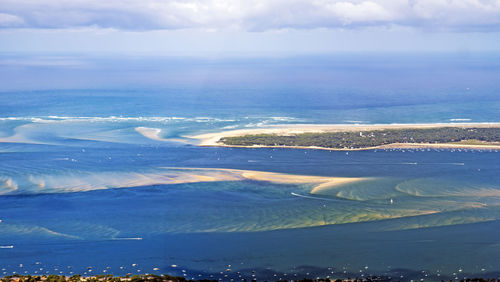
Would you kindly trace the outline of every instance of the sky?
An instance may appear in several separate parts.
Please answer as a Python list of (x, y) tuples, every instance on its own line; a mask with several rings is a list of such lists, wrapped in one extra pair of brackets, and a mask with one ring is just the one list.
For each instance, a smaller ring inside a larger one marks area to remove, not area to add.
[(105, 0), (0, 0), (0, 52), (105, 53), (125, 53), (179, 55), (201, 55), (224, 56), (229, 54), (258, 55), (320, 54), (342, 52), (500, 52), (500, 0)]

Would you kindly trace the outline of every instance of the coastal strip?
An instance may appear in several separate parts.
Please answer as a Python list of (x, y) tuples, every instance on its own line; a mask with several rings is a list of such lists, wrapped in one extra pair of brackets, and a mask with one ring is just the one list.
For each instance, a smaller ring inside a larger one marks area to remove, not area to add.
[[(245, 129), (217, 132), (192, 136), (188, 137), (199, 141), (198, 146), (238, 147), (245, 148), (282, 148), (315, 149), (346, 151), (380, 149), (429, 148), (452, 149), (481, 149), (500, 150), (500, 123), (434, 123), (430, 124), (375, 124), (371, 125), (333, 124), (310, 124), (278, 125), (255, 129)], [(339, 144), (325, 146), (325, 141), (328, 137), (339, 138), (339, 134), (345, 134), (344, 144)], [(488, 140), (477, 140), (472, 137), (487, 135)], [(399, 135), (400, 139), (395, 138), (391, 140), (389, 135)], [(415, 141), (412, 136), (416, 134), (418, 137)], [(304, 142), (305, 137), (310, 139)], [(322, 142), (317, 141), (322, 138)]]

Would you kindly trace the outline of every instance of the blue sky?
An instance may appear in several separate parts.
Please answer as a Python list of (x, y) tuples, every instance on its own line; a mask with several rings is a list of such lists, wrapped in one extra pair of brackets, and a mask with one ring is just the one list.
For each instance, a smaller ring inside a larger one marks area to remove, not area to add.
[(341, 51), (370, 52), (433, 52), (467, 52), (500, 51), (500, 0), (263, 0), (105, 0), (0, 0), (0, 52), (33, 52), (148, 53), (170, 55), (210, 55), (223, 56), (229, 54), (274, 55), (335, 53)]

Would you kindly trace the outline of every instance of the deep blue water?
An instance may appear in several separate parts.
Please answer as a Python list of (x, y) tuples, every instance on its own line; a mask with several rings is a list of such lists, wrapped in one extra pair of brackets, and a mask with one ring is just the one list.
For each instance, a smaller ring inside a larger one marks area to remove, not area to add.
[[(356, 277), (378, 275), (405, 280), (416, 279), (436, 280), (476, 276), (493, 277), (500, 275), (500, 152), (483, 150), (379, 150), (344, 152), (284, 149), (242, 149), (197, 147), (192, 135), (231, 129), (264, 127), (277, 124), (318, 123), (370, 124), (377, 123), (500, 122), (500, 61), (495, 54), (482, 55), (472, 54), (341, 55), (325, 57), (221, 59), (26, 55), (2, 54), (0, 62), (0, 266), (1, 274), (24, 273), (86, 274), (167, 273), (194, 278), (224, 278), (290, 279), (294, 277)], [(335, 177), (360, 177), (366, 180), (310, 194), (317, 183), (293, 183), (288, 174)], [(281, 173), (275, 182), (243, 177), (250, 171)], [(152, 140), (140, 129), (157, 130), (159, 140)]]

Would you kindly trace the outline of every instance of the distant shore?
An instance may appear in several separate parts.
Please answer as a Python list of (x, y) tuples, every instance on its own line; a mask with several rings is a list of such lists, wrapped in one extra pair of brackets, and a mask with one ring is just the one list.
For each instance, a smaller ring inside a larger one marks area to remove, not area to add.
[(237, 148), (285, 148), (308, 149), (314, 149), (338, 151), (351, 151), (362, 150), (385, 149), (407, 149), (416, 148), (423, 149), (428, 148), (451, 149), (479, 149), (500, 150), (500, 143), (496, 144), (481, 142), (475, 142), (474, 144), (457, 142), (449, 143), (419, 143), (407, 142), (403, 143), (399, 142), (375, 146), (370, 146), (358, 148), (336, 148), (317, 146), (300, 146), (278, 145), (264, 145), (258, 144), (246, 146), (244, 145), (231, 145), (219, 142), (223, 138), (238, 137), (265, 134), (281, 136), (287, 136), (308, 133), (326, 133), (383, 130), (425, 129), (452, 127), (463, 128), (500, 128), (500, 123), (431, 123), (427, 124), (327, 124), (298, 124), (276, 125), (263, 128), (231, 130), (204, 134), (188, 137), (199, 140), (198, 146), (234, 147)]

